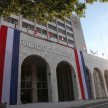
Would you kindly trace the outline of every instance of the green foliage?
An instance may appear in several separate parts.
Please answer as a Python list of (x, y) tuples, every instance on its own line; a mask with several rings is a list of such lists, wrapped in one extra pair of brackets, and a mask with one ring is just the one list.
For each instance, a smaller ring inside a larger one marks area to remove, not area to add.
[[(39, 23), (44, 23), (48, 21), (52, 22), (53, 20), (53, 18), (65, 20), (65, 17), (69, 17), (74, 12), (77, 16), (81, 17), (85, 17), (86, 2), (87, 3), (93, 4), (91, 3), (98, 1), (96, 0), (87, 0), (83, 3), (82, 3), (77, 0), (0, 0), (0, 15), (1, 13), (4, 17), (8, 17), (12, 14), (17, 14), (15, 15), (19, 14), (22, 15), (23, 18), (27, 18), (31, 20), (35, 20)], [(100, 0), (100, 2), (108, 2), (108, 0)]]

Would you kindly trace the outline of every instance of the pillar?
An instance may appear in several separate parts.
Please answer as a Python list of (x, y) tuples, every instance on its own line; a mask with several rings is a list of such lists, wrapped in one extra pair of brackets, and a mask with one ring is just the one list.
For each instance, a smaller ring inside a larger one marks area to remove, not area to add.
[[(92, 73), (91, 73), (93, 85), (93, 92), (94, 90), (93, 94), (94, 92), (93, 97), (94, 95), (93, 99), (96, 99), (96, 92), (95, 87), (94, 76), (93, 77), (94, 70), (93, 73)], [(92, 70), (90, 71), (92, 72)]]
[(32, 87), (32, 92), (31, 90), (32, 94), (32, 103), (36, 103), (38, 101), (37, 92), (37, 73), (36, 75), (37, 71), (36, 73), (37, 69), (36, 71), (36, 65), (32, 65), (32, 72), (31, 76), (32, 80), (31, 78), (32, 83), (31, 81), (32, 85), (31, 83)]
[(107, 87), (104, 74), (104, 70), (103, 69), (102, 74), (103, 82), (105, 90), (105, 97), (108, 97), (107, 88)]
[(51, 88), (52, 92), (51, 91), (52, 95), (51, 93), (52, 98), (52, 102), (58, 102), (58, 92), (57, 83), (56, 70), (56, 64), (55, 64), (51, 62), (50, 64), (51, 74), (50, 73), (51, 79), (51, 86), (52, 90)]
[(20, 14), (19, 15), (18, 26), (18, 30), (22, 30), (22, 18)]

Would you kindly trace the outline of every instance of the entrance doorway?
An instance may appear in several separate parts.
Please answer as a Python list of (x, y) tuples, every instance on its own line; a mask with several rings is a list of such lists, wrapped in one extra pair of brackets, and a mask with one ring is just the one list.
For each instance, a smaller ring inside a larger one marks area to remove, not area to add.
[(72, 77), (71, 68), (66, 62), (60, 62), (58, 65), (56, 70), (57, 76), (58, 91), (58, 97), (59, 99), (57, 100), (62, 101), (70, 101), (74, 100), (74, 96), (73, 85)]
[(41, 57), (35, 56), (30, 56), (26, 58), (23, 62), (21, 68), (21, 102), (24, 103), (42, 102), (48, 102), (48, 85), (47, 81), (48, 79), (47, 75), (48, 77), (47, 72), (47, 66), (45, 62)]

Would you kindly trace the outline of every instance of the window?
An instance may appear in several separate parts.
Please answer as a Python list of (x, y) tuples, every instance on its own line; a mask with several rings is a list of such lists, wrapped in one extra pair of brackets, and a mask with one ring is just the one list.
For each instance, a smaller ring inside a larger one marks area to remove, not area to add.
[(47, 34), (46, 30), (43, 30), (42, 28), (42, 34), (47, 35)]
[(49, 24), (48, 23), (48, 28), (49, 28), (56, 31), (56, 27)]
[(68, 43), (73, 45), (73, 42), (75, 41), (68, 39)]
[(29, 24), (29, 29), (34, 31), (34, 26)]
[(16, 24), (14, 23), (18, 24), (18, 20), (10, 17), (6, 18), (5, 17), (4, 21), (14, 24)]
[(27, 28), (28, 28), (28, 24), (24, 22), (22, 22), (22, 27)]
[(66, 42), (66, 38), (64, 36), (63, 40), (62, 40), (62, 36), (59, 36), (59, 40), (63, 41)]
[(42, 26), (46, 27), (46, 23), (44, 24), (42, 24)]
[(58, 39), (57, 38), (57, 34), (51, 33), (51, 37), (54, 38)]
[(62, 23), (58, 21), (57, 20), (57, 24), (62, 27), (64, 27), (66, 26)]
[(72, 31), (72, 28), (66, 25), (66, 29), (67, 29), (71, 31)]
[(66, 23), (70, 25), (71, 25), (71, 22), (67, 20), (66, 19)]
[[(22, 66), (21, 73), (22, 73), (21, 76), (21, 89), (26, 89), (27, 88), (28, 89), (29, 88), (30, 90), (31, 86), (31, 66), (30, 69), (24, 68)], [(27, 66), (26, 65), (26, 67), (27, 67)]]
[(58, 28), (58, 32), (59, 32), (65, 35), (65, 31)]
[(73, 34), (67, 32), (67, 36), (68, 36), (72, 38), (74, 38), (73, 35)]
[(11, 23), (14, 24), (16, 23), (16, 19), (12, 18), (11, 19)]
[(56, 23), (56, 21), (57, 20), (53, 19), (53, 23), (57, 24)]
[(28, 29), (34, 31), (34, 26), (24, 22), (22, 22), (22, 27), (26, 28), (30, 28)]
[(38, 33), (41, 33), (41, 28), (36, 27)]

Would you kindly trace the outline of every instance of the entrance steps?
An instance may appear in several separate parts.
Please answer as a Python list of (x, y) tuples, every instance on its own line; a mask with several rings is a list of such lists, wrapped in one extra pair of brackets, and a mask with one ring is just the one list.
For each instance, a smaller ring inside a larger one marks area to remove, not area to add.
[(63, 102), (56, 102), (54, 103), (55, 102), (51, 103), (34, 103), (28, 104), (14, 105), (10, 105), (6, 107), (9, 108), (108, 108), (108, 98), (104, 98), (106, 99), (102, 99), (90, 100), (83, 100), (77, 101)]

